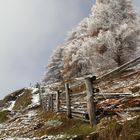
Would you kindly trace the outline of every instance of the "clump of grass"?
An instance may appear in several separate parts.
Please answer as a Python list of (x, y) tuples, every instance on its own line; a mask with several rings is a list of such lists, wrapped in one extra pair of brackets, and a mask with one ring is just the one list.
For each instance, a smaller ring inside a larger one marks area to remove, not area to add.
[(10, 94), (6, 96), (3, 100), (4, 103), (6, 103), (10, 101), (16, 100), (19, 95), (23, 93), (21, 92), (24, 92), (25, 89), (24, 88), (22, 89), (17, 90)]
[(90, 133), (95, 131), (95, 128), (93, 128), (89, 125), (90, 124), (77, 119), (72, 119), (71, 121), (70, 119), (71, 126), (68, 131), (67, 134), (72, 135), (85, 135), (90, 134)]
[[(68, 136), (79, 135), (83, 135), (90, 134), (90, 133), (95, 131), (95, 128), (91, 128), (89, 124), (89, 123), (84, 122), (78, 119), (68, 119), (65, 113), (59, 113), (55, 114), (57, 113), (45, 112), (41, 112), (39, 116), (40, 116), (40, 119), (43, 119), (46, 123), (42, 128), (38, 130), (34, 133), (36, 137), (39, 137), (45, 135), (58, 135), (60, 134)], [(54, 120), (62, 122), (62, 124), (58, 126), (54, 127), (47, 126), (47, 122), (50, 120)]]
[(71, 138), (69, 137), (78, 136), (73, 140), (85, 140), (87, 136), (92, 139), (105, 140), (138, 140), (140, 137), (140, 132), (139, 134), (140, 126), (140, 117), (136, 118), (135, 119), (130, 121), (120, 122), (118, 117), (115, 117), (115, 116), (110, 119), (106, 118), (102, 120), (101, 121), (97, 126), (96, 128), (91, 128), (89, 124), (78, 119), (68, 119), (65, 113), (59, 113), (45, 112), (40, 109), (39, 112), (40, 116), (39, 114), (40, 119), (43, 119), (44, 122), (47, 122), (49, 120), (58, 120), (63, 123), (62, 124), (58, 126), (54, 127), (53, 126), (51, 127), (46, 125), (47, 123), (40, 129), (38, 129), (34, 134), (36, 137), (40, 137), (44, 135), (54, 135), (52, 136), (63, 135), (67, 137), (59, 138), (59, 140), (66, 140)]
[(3, 107), (5, 104), (6, 103), (2, 100), (0, 100), (0, 107)]
[(129, 121), (127, 121), (124, 125), (122, 130), (122, 134), (121, 134), (124, 139), (129, 140), (136, 140), (140, 139), (140, 117), (137, 118), (133, 120)]
[(6, 121), (7, 119), (8, 121), (8, 117), (9, 113), (8, 110), (3, 110), (5, 111), (0, 111), (0, 123), (2, 123)]
[(32, 90), (26, 89), (25, 89), (23, 94), (17, 98), (16, 102), (13, 108), (15, 110), (20, 110), (25, 108), (32, 103), (31, 99), (32, 101), (32, 92), (31, 94)]
[(136, 140), (140, 139), (140, 131), (139, 133), (140, 127), (140, 117), (139, 117), (137, 118), (136, 118), (132, 120), (119, 123), (117, 120), (112, 120), (108, 121), (103, 124), (104, 125), (104, 129), (100, 130), (98, 133), (98, 140), (106, 139), (109, 140)]

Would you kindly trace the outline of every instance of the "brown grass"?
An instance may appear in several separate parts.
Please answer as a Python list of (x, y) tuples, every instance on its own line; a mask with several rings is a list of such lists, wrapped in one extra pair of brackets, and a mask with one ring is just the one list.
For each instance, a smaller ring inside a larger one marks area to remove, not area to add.
[(40, 129), (38, 130), (33, 134), (37, 137), (39, 137), (47, 134), (48, 135), (66, 134), (69, 135), (82, 135), (91, 133), (91, 132), (95, 131), (95, 129), (90, 127), (89, 123), (87, 123), (77, 119), (68, 119), (65, 113), (59, 113), (55, 114), (57, 113), (45, 112), (40, 112), (40, 119), (43, 119), (46, 123), (49, 120), (58, 120), (63, 123), (60, 126), (56, 127), (50, 127), (46, 125), (45, 125)]
[(8, 121), (8, 117), (9, 113), (8, 110), (3, 110), (5, 111), (0, 111), (0, 123), (2, 123), (6, 121), (7, 119)]
[(26, 108), (27, 106), (31, 104), (32, 95), (31, 91), (32, 92), (31, 90), (27, 89), (25, 89), (23, 94), (17, 98), (15, 105), (13, 109), (16, 110), (18, 110)]
[(128, 121), (121, 123), (119, 123), (115, 120), (106, 121), (103, 125), (103, 126), (107, 128), (104, 129), (99, 131), (98, 136), (98, 140), (103, 140), (101, 139), (108, 140), (139, 140), (140, 138), (140, 117), (137, 118), (133, 120)]

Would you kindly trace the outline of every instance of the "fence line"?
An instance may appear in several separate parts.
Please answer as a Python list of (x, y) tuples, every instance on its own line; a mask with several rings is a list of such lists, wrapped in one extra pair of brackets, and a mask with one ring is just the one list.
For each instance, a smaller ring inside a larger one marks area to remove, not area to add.
[[(48, 88), (46, 87), (40, 87), (40, 98), (43, 108), (48, 111), (62, 112), (66, 112), (68, 117), (68, 118), (72, 118), (73, 116), (84, 119), (89, 121), (91, 126), (93, 126), (97, 124), (97, 119), (103, 113), (110, 114), (115, 112), (113, 111), (130, 110), (124, 106), (128, 103), (134, 102), (134, 104), (138, 105), (140, 104), (140, 100), (139, 99), (140, 95), (135, 95), (130, 92), (124, 92), (126, 93), (121, 92), (117, 93), (118, 92), (112, 93), (108, 92), (104, 93), (100, 92), (98, 88), (96, 88), (98, 82), (106, 80), (107, 82), (111, 78), (117, 77), (117, 75), (131, 67), (138, 65), (140, 62), (140, 57), (137, 58), (121, 66), (102, 76), (96, 78), (96, 76), (91, 76), (80, 79), (83, 81), (84, 79), (84, 83), (80, 81), (78, 82), (81, 84), (73, 83), (75, 85), (69, 85), (69, 83), (65, 83), (64, 88), (61, 89), (61, 91), (58, 90), (54, 92), (49, 93), (45, 93), (48, 91), (43, 89)], [(132, 74), (128, 76), (129, 78)]]

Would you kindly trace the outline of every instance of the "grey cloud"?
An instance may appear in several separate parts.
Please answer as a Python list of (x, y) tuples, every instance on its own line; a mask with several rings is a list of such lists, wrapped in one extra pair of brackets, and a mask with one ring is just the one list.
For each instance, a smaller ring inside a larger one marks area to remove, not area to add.
[(46, 65), (49, 58), (54, 48), (61, 44), (65, 38), (68, 31), (74, 26), (83, 18), (87, 16), (94, 1), (90, 0), (88, 1), (82, 0), (84, 1), (78, 0), (0, 0), (0, 99), (6, 94), (18, 88), (21, 88), (28, 85), (30, 82), (34, 83), (39, 81), (44, 71), (44, 65)]
[[(63, 43), (64, 40), (68, 31), (72, 29), (72, 27), (76, 26), (79, 21), (85, 17), (90, 13), (90, 9), (95, 0), (0, 0), (0, 99), (6, 94), (16, 89), (21, 88), (25, 86), (28, 86), (30, 82), (34, 83), (39, 81), (44, 71), (44, 66), (47, 64), (48, 60), (52, 53), (54, 48), (56, 48), (59, 44)], [(140, 1), (138, 0), (133, 1), (137, 7), (140, 6)]]

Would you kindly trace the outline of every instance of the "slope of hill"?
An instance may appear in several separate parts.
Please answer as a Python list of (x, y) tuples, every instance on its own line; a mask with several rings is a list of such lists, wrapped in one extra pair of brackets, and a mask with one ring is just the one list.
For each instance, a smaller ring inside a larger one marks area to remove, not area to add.
[[(67, 139), (80, 140), (91, 140), (89, 139), (102, 140), (104, 139), (109, 140), (139, 140), (140, 136), (139, 129), (140, 131), (140, 113), (136, 111), (131, 112), (125, 117), (120, 116), (120, 114), (113, 115), (108, 117), (105, 116), (101, 119), (96, 128), (91, 128), (89, 123), (83, 121), (78, 119), (72, 118), (74, 119), (68, 119), (65, 113), (46, 112), (40, 105), (39, 100), (39, 94), (37, 88), (23, 88), (25, 89), (18, 90), (7, 96), (1, 101), (2, 103), (0, 109), (0, 139), (11, 140), (29, 140), (35, 139), (38, 140), (63, 140)], [(131, 90), (137, 94), (140, 94), (140, 87), (138, 80), (139, 78), (138, 73), (132, 76), (127, 83), (133, 83), (128, 86), (124, 85), (124, 86), (119, 88), (119, 90)], [(111, 89), (113, 83), (107, 83), (107, 87)], [(119, 91), (114, 86), (115, 91)], [(139, 87), (134, 91), (135, 87)], [(119, 80), (121, 85), (121, 81)], [(139, 104), (136, 105), (139, 106)]]
[(90, 128), (89, 124), (80, 120), (75, 119), (69, 120), (67, 119), (66, 114), (62, 113), (57, 113), (47, 112), (41, 108), (39, 101), (39, 96), (38, 89), (30, 88), (25, 88), (20, 90), (19, 90), (5, 97), (2, 102), (4, 102), (2, 107), (0, 109), (0, 139), (7, 139), (5, 140), (11, 139), (9, 140), (18, 139), (63, 139), (64, 137), (68, 138), (73, 137), (76, 135), (84, 134), (86, 135), (94, 131), (94, 129)]

